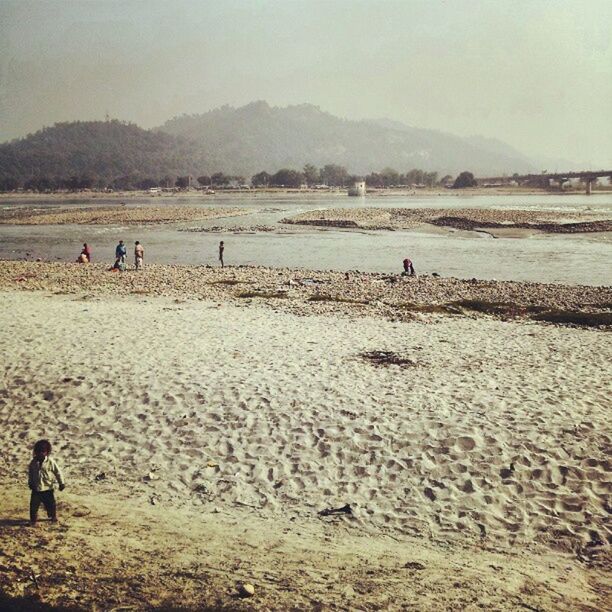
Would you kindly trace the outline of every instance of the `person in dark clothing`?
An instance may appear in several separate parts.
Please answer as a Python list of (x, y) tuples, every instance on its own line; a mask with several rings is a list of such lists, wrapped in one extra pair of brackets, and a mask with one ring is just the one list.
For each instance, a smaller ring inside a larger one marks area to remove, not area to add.
[(115, 255), (116, 260), (115, 261), (113, 268), (122, 271), (126, 270), (125, 269), (126, 264), (125, 260), (127, 253), (127, 249), (123, 241), (124, 240), (120, 240), (116, 248)]
[(224, 261), (223, 259), (224, 249), (224, 242), (222, 241), (220, 241), (219, 246), (219, 260), (223, 269), (224, 265)]

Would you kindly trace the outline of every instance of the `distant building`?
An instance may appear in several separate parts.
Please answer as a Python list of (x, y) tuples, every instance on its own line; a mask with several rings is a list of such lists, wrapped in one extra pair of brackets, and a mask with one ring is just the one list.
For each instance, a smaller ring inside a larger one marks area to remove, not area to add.
[(356, 181), (352, 187), (348, 191), (348, 196), (364, 196), (366, 193), (366, 181)]

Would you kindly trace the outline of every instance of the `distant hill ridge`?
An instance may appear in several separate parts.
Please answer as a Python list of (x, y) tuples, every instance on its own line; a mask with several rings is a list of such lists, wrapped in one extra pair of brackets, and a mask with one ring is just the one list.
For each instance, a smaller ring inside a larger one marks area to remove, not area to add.
[(414, 128), (387, 119), (355, 121), (338, 118), (308, 103), (280, 109), (259, 101), (237, 108), (226, 106), (198, 115), (185, 115), (173, 118), (158, 128), (146, 131), (136, 125), (119, 121), (83, 121), (60, 123), (23, 138), (0, 145), (0, 178), (12, 177), (23, 182), (31, 177), (85, 175), (108, 181), (126, 175), (159, 179), (166, 176), (211, 174), (218, 171), (248, 177), (262, 170), (273, 172), (281, 168), (301, 169), (307, 163), (320, 167), (326, 164), (343, 164), (351, 173), (364, 174), (390, 166), (403, 173), (412, 168), (455, 174), (467, 169), (478, 175), (533, 171), (536, 167), (526, 157), (500, 141), (478, 137), (468, 139), (433, 130)]
[(13, 177), (22, 181), (34, 176), (63, 177), (74, 175), (89, 175), (93, 177), (108, 180), (131, 174), (144, 177), (157, 177), (197, 171), (203, 162), (196, 144), (185, 139), (161, 132), (145, 130), (133, 124), (113, 120), (109, 121), (82, 121), (56, 124), (52, 127), (45, 128), (28, 137), (0, 145), (0, 177)]
[(487, 139), (465, 139), (439, 131), (415, 128), (389, 120), (369, 120), (355, 121), (338, 118), (310, 104), (304, 104), (282, 108), (269, 106), (265, 101), (258, 101), (239, 108), (225, 106), (200, 115), (184, 115), (170, 120), (157, 129), (171, 134), (185, 136), (198, 142), (210, 160), (227, 160), (227, 172), (251, 174), (263, 169), (286, 167), (301, 168), (306, 162), (320, 166), (333, 163), (343, 165), (356, 174), (364, 174), (390, 166), (401, 172), (414, 168), (455, 174), (467, 168), (479, 174), (495, 174), (532, 171), (537, 167), (525, 157), (504, 143)]

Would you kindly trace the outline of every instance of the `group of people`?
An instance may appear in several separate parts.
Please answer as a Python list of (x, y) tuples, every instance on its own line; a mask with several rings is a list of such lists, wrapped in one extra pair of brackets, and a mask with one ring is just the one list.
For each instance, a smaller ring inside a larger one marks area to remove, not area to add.
[[(115, 262), (112, 268), (114, 270), (125, 271), (126, 267), (127, 248), (123, 240), (120, 240), (115, 250)], [(143, 270), (144, 251), (144, 247), (139, 241), (135, 241), (134, 254), (135, 270)]]
[[(115, 270), (124, 271), (126, 267), (127, 248), (123, 240), (120, 240), (115, 250), (115, 261), (110, 270)], [(138, 241), (136, 241), (134, 250), (135, 270), (143, 270), (144, 250), (143, 245)], [(83, 248), (77, 260), (78, 263), (91, 263), (92, 259), (92, 253), (91, 249), (87, 243), (83, 243)]]
[[(114, 270), (124, 271), (126, 267), (127, 247), (121, 239), (115, 249), (115, 261), (111, 269)], [(135, 241), (134, 255), (135, 261), (135, 270), (143, 270), (144, 252), (144, 247), (139, 241)], [(78, 263), (91, 263), (92, 259), (92, 251), (88, 244), (84, 242), (83, 248), (77, 260)], [(218, 251), (218, 257), (221, 267), (224, 267), (224, 242), (220, 240)]]
[[(32, 525), (36, 524), (38, 511), (42, 503), (51, 521), (56, 522), (57, 518), (56, 502), (54, 492), (56, 484), (61, 492), (65, 487), (65, 483), (63, 475), (57, 463), (49, 457), (51, 450), (51, 443), (47, 440), (39, 440), (34, 446), (32, 460), (29, 467), (29, 487), (31, 491), (30, 510), (30, 521)], [(111, 270), (125, 270), (127, 253), (127, 249), (123, 240), (120, 240), (115, 250), (115, 262)], [(134, 249), (135, 269), (140, 271), (143, 267), (144, 248), (140, 242), (136, 240)], [(77, 261), (81, 263), (91, 263), (91, 248), (85, 243)], [(404, 258), (403, 263), (403, 276), (415, 276), (416, 274), (413, 263), (409, 258)], [(219, 244), (218, 256), (221, 267), (224, 267), (224, 244), (222, 240)], [(347, 271), (346, 275), (347, 281), (349, 276)]]
[[(125, 271), (126, 267), (127, 247), (121, 239), (115, 249), (115, 261), (111, 270)], [(134, 256), (136, 270), (142, 270), (144, 258), (144, 247), (139, 241), (135, 241)], [(91, 249), (87, 243), (83, 243), (83, 248), (77, 260), (80, 263), (91, 263), (92, 259), (92, 254)], [(412, 260), (406, 257), (403, 261), (403, 269), (402, 276), (416, 276), (415, 269)], [(218, 259), (222, 268), (224, 267), (224, 242), (220, 241), (218, 249)]]

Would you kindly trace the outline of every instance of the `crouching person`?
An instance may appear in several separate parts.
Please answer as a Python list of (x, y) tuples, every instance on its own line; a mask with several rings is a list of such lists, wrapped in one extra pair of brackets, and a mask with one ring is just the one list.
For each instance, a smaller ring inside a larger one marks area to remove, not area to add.
[(31, 491), (30, 510), (30, 523), (35, 526), (40, 505), (43, 504), (48, 516), (52, 522), (57, 522), (57, 512), (54, 491), (56, 483), (61, 491), (65, 489), (65, 482), (61, 471), (55, 460), (50, 457), (52, 448), (49, 440), (40, 440), (34, 445), (33, 458), (29, 466), (29, 487)]

